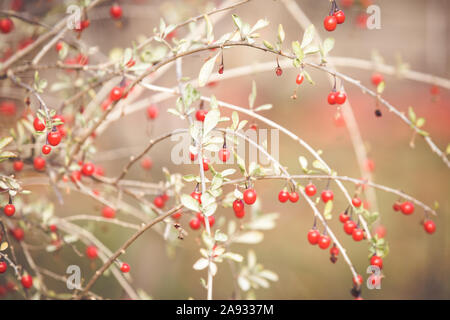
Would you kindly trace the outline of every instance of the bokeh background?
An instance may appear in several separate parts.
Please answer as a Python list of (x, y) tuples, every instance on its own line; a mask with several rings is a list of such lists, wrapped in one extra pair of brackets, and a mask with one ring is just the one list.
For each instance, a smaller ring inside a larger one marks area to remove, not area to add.
[[(412, 132), (407, 125), (383, 108), (383, 118), (374, 117), (375, 100), (348, 83), (346, 90), (369, 156), (375, 163), (374, 182), (400, 189), (430, 205), (437, 199), (440, 205), (436, 234), (431, 236), (425, 233), (420, 223), (423, 213), (418, 207), (412, 216), (407, 217), (393, 211), (392, 205), (396, 198), (392, 195), (377, 191), (378, 204), (391, 254), (384, 260), (382, 290), (363, 290), (363, 298), (372, 299), (450, 299), (449, 170), (421, 139), (417, 137), (415, 149), (408, 147)], [(352, 7), (345, 9), (347, 21), (331, 34), (327, 34), (321, 24), (330, 7), (327, 0), (296, 0), (318, 29), (322, 37), (331, 36), (337, 40), (331, 56), (349, 57), (371, 60), (375, 51), (388, 65), (396, 65), (400, 56), (414, 70), (449, 78), (449, 2), (445, 0), (380, 0), (375, 3), (381, 7), (381, 30), (368, 30), (360, 24), (364, 10), (357, 0)], [(279, 204), (276, 198), (282, 182), (257, 182), (257, 190), (265, 212), (280, 212), (280, 218), (276, 228), (265, 233), (264, 241), (253, 247), (261, 264), (279, 275), (279, 280), (268, 289), (256, 290), (256, 297), (264, 299), (350, 299), (351, 274), (340, 256), (336, 264), (330, 263), (328, 253), (308, 244), (306, 234), (313, 222), (311, 209), (301, 200), (296, 204)], [(328, 105), (326, 99), (330, 86), (324, 73), (308, 69), (316, 84), (312, 86), (305, 82), (299, 89), (297, 101), (289, 99), (295, 87), (296, 69), (285, 69), (282, 77), (276, 77), (273, 70), (217, 82), (216, 86), (203, 88), (201, 93), (238, 105), (247, 106), (252, 80), (256, 81), (258, 89), (257, 104), (273, 103), (274, 108), (262, 114), (291, 130), (315, 148), (324, 151), (323, 158), (340, 174), (357, 178), (361, 177), (347, 129), (334, 123), (335, 108)], [(131, 265), (133, 284), (157, 299), (205, 298), (206, 294), (198, 280), (206, 275), (191, 268), (199, 256), (196, 235), (193, 231), (170, 255), (161, 236), (150, 230), (127, 251), (124, 259)], [(204, 12), (223, 1), (179, 0), (175, 1), (120, 1), (124, 9), (123, 25), (119, 27), (108, 17), (109, 3), (90, 14), (91, 25), (82, 38), (87, 45), (98, 46), (99, 53), (90, 56), (90, 63), (100, 63), (115, 47), (125, 47), (142, 35), (149, 35), (162, 17), (173, 24)], [(442, 88), (438, 96), (430, 95), (431, 85), (386, 75), (385, 98), (404, 113), (409, 106), (427, 120), (425, 127), (440, 148), (445, 149), (450, 140), (450, 92)], [(101, 154), (118, 148), (137, 150), (144, 147), (149, 138), (147, 121), (142, 110), (112, 125), (97, 138), (98, 156), (96, 163), (104, 167), (107, 176), (113, 176), (127, 161), (125, 157), (108, 160)], [(277, 25), (282, 22), (287, 35), (286, 44), (302, 37), (303, 31), (279, 1), (256, 0), (229, 12), (214, 28), (216, 37), (233, 29), (231, 13), (236, 13), (251, 25), (261, 18), (270, 19), (270, 25), (261, 32), (262, 38), (275, 43)], [(336, 190), (334, 217), (330, 225), (342, 241), (358, 271), (362, 274), (368, 265), (366, 243), (356, 243), (343, 232), (337, 216), (345, 207), (342, 194)], [(157, 181), (164, 178), (161, 168), (166, 167), (172, 172), (191, 173), (198, 169), (193, 166), (174, 166), (167, 158), (171, 143), (155, 147), (150, 153), (154, 164), (150, 174), (143, 175), (140, 167), (133, 168), (127, 178)], [(82, 261), (68, 249), (57, 255), (35, 252), (37, 262), (62, 274), (68, 264), (80, 264), (87, 278), (101, 264)], [(276, 63), (273, 56), (247, 48), (234, 48), (224, 51), (225, 70), (240, 66), (269, 61)], [(24, 1), (23, 11), (51, 23), (61, 18), (64, 12), (61, 1)], [(57, 206), (57, 214), (62, 216), (74, 214), (98, 214), (100, 207), (93, 201), (72, 193), (65, 197), (65, 206)], [(291, 173), (301, 173), (297, 158), (307, 152), (285, 136), (280, 135), (280, 161), (288, 167)], [(90, 225), (91, 230), (114, 251), (131, 235), (131, 231), (105, 225)], [(229, 299), (233, 288), (229, 266), (223, 262), (214, 281), (214, 298)], [(163, 111), (175, 104), (172, 99), (160, 104), (160, 116), (152, 128), (155, 136), (186, 124)], [(125, 298), (123, 292), (113, 277), (102, 277), (93, 290), (108, 298)], [(207, 55), (201, 54), (184, 59), (184, 74), (194, 78)], [(340, 70), (373, 89), (370, 79), (372, 71), (342, 66)], [(176, 86), (175, 71), (173, 67), (157, 81), (160, 85)], [(45, 196), (51, 201), (56, 201), (52, 191), (42, 187), (31, 187), (35, 197)], [(246, 255), (249, 245), (237, 245), (233, 251)], [(217, 214), (233, 218), (231, 210), (220, 209)], [(49, 283), (63, 291), (65, 286), (50, 279)], [(4, 130), (11, 123), (2, 118), (1, 126)], [(325, 182), (317, 182), (319, 190), (325, 187)], [(56, 59), (56, 54), (51, 53), (46, 60)], [(7, 8), (9, 1), (2, 1), (2, 9)], [(150, 96), (152, 92), (142, 92), (141, 97)], [(346, 183), (351, 193), (354, 186)], [(10, 94), (21, 102), (19, 95)], [(188, 219), (181, 222), (187, 227)], [(185, 30), (176, 35), (182, 37)]]

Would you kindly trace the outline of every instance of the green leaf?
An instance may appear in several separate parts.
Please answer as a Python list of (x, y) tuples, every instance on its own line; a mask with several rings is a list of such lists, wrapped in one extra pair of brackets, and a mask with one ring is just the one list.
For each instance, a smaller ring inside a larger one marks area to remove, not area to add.
[(312, 45), (308, 46), (308, 47), (304, 49), (304, 53), (305, 55), (309, 55), (314, 54), (320, 51), (318, 46), (314, 45)]
[(11, 137), (5, 137), (1, 139), (0, 140), (0, 150), (2, 149), (13, 141), (13, 138)]
[(190, 210), (197, 212), (201, 211), (200, 210), (200, 207), (198, 201), (194, 199), (189, 195), (183, 194), (181, 197), (181, 201), (183, 205), (184, 206)]
[(0, 153), (0, 161), (3, 161), (9, 158), (14, 158), (18, 156), (14, 153), (9, 151), (4, 151)]
[(293, 41), (292, 44), (292, 48), (295, 55), (299, 60), (303, 60), (304, 56), (304, 54), (299, 42), (297, 41)]
[(315, 85), (315, 83), (312, 79), (309, 73), (305, 70), (302, 71), (306, 79), (307, 79), (310, 84)]
[(210, 110), (205, 117), (204, 124), (204, 129), (203, 136), (206, 137), (208, 133), (212, 131), (217, 125), (219, 121), (220, 117), (220, 113), (218, 109), (212, 109), (214, 110)]
[(273, 105), (271, 104), (266, 104), (262, 105), (254, 109), (254, 112), (265, 111), (263, 110), (268, 110), (272, 109)]
[(274, 50), (274, 49), (273, 45), (269, 42), (265, 40), (264, 39), (263, 43), (266, 48), (270, 50)]
[(412, 107), (410, 106), (408, 109), (408, 115), (411, 122), (415, 123), (416, 121), (416, 115)]
[(308, 26), (304, 33), (304, 34), (301, 46), (302, 49), (306, 48), (312, 41), (314, 37), (315, 30), (314, 25), (313, 26), (312, 24)]
[(233, 242), (240, 243), (250, 244), (254, 244), (258, 243), (262, 241), (264, 237), (264, 233), (257, 231), (249, 231), (235, 236), (234, 238), (233, 236)]
[(250, 95), (249, 96), (249, 105), (250, 109), (252, 109), (256, 98), (257, 92), (256, 84), (254, 80), (252, 82), (252, 91)]
[(302, 169), (306, 174), (308, 171), (308, 163), (307, 159), (303, 156), (300, 156), (299, 158), (299, 162)]
[(421, 127), (425, 124), (426, 121), (425, 118), (422, 117), (418, 119), (416, 123), (416, 126), (420, 128)]
[(232, 17), (235, 24), (238, 29), (241, 30), (243, 24), (241, 18), (238, 16), (234, 14), (233, 13)]
[(200, 70), (198, 78), (198, 83), (200, 87), (201, 87), (205, 86), (208, 82), (210, 76), (214, 68), (216, 60), (220, 53), (219, 51), (215, 56), (206, 61)]
[(328, 169), (327, 168), (321, 161), (317, 160), (315, 160), (315, 162), (314, 160), (312, 164), (313, 166), (313, 167), (326, 173), (328, 173)]
[(327, 56), (330, 51), (334, 48), (335, 42), (334, 38), (326, 38), (323, 42), (323, 47), (324, 55)]
[(383, 81), (379, 83), (377, 87), (377, 92), (378, 94), (382, 94), (384, 92), (385, 88), (385, 82)]
[(269, 21), (265, 19), (259, 19), (256, 23), (251, 29), (250, 33), (252, 33), (267, 26), (269, 23)]
[(278, 40), (281, 45), (284, 42), (285, 38), (285, 34), (282, 24), (279, 24), (278, 29)]
[(333, 201), (331, 200), (326, 202), (323, 215), (324, 215), (325, 219), (330, 220), (332, 217), (331, 212), (333, 208)]
[(230, 127), (234, 130), (236, 130), (238, 126), (239, 122), (239, 116), (237, 112), (235, 111), (233, 111), (232, 116), (232, 127)]

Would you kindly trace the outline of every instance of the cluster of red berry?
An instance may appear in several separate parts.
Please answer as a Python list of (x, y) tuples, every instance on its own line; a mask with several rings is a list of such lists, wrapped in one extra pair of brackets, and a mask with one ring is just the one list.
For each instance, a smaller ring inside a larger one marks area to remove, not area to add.
[(299, 199), (299, 194), (295, 191), (293, 191), (289, 193), (286, 189), (281, 190), (278, 195), (278, 200), (282, 203), (284, 203), (288, 201), (288, 200), (293, 203), (296, 203)]
[(163, 193), (163, 194), (156, 197), (155, 197), (153, 202), (156, 207), (160, 209), (164, 207), (166, 202), (169, 200), (169, 196), (165, 193)]
[[(400, 202), (401, 201), (396, 201), (393, 205), (394, 212), (395, 211), (400, 211), (405, 215), (411, 215), (414, 211), (414, 205), (412, 202), (408, 201)], [(433, 234), (436, 230), (436, 226), (434, 221), (427, 218), (423, 221), (423, 226), (425, 231), (429, 234)]]
[(345, 103), (347, 98), (347, 96), (345, 92), (335, 91), (335, 89), (333, 89), (329, 94), (327, 98), (329, 104), (332, 105), (337, 104), (341, 105)]
[(343, 11), (338, 8), (336, 1), (333, 0), (331, 4), (331, 9), (329, 14), (324, 20), (324, 29), (330, 32), (335, 30), (338, 24), (343, 24), (345, 21), (345, 15)]

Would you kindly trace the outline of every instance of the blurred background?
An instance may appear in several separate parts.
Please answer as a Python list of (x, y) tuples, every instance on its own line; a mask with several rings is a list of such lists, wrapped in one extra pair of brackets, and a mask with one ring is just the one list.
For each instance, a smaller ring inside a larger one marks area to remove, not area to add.
[[(386, 227), (390, 253), (384, 260), (382, 290), (363, 290), (362, 297), (369, 299), (450, 299), (450, 256), (449, 217), (450, 171), (419, 136), (414, 149), (408, 146), (413, 132), (405, 123), (382, 107), (383, 117), (374, 117), (375, 100), (354, 86), (344, 84), (370, 159), (374, 161), (373, 181), (402, 190), (431, 206), (436, 199), (440, 205), (436, 219), (437, 231), (431, 236), (425, 233), (420, 223), (424, 213), (418, 207), (409, 218), (391, 210), (396, 197), (376, 190), (382, 225)], [(368, 30), (364, 23), (365, 1), (338, 1), (346, 12), (346, 22), (331, 33), (324, 31), (322, 22), (329, 10), (328, 0), (296, 0), (323, 37), (335, 37), (336, 44), (330, 56), (358, 58), (371, 61), (382, 58), (386, 64), (396, 66), (400, 60), (409, 65), (410, 69), (449, 79), (449, 20), (450, 2), (445, 0), (380, 0), (375, 2), (381, 8), (381, 30)], [(316, 83), (314, 87), (305, 81), (298, 90), (296, 100), (289, 99), (295, 88), (296, 69), (286, 68), (280, 78), (275, 75), (276, 61), (272, 55), (247, 48), (231, 48), (224, 52), (225, 70), (272, 60), (273, 70), (221, 81), (200, 90), (204, 96), (215, 95), (220, 100), (246, 107), (253, 79), (258, 87), (257, 105), (272, 103), (275, 108), (262, 114), (291, 130), (316, 149), (323, 150), (323, 158), (339, 174), (357, 178), (361, 176), (347, 128), (335, 122), (336, 109), (327, 104), (327, 96), (331, 88), (324, 72), (307, 69)], [(351, 274), (340, 255), (336, 264), (330, 262), (328, 253), (308, 244), (306, 235), (313, 222), (311, 209), (301, 200), (296, 204), (280, 204), (277, 199), (278, 191), (284, 186), (282, 182), (263, 181), (256, 184), (264, 212), (280, 212), (276, 228), (265, 233), (264, 241), (253, 248), (264, 267), (277, 273), (280, 279), (269, 288), (256, 290), (256, 297), (263, 299), (350, 299)], [(197, 233), (193, 232), (173, 251), (167, 249), (161, 236), (151, 230), (130, 247), (124, 258), (130, 265), (134, 286), (144, 289), (153, 299), (203, 299), (207, 295), (198, 278), (206, 276), (205, 272), (192, 270), (192, 266), (199, 257)], [(169, 23), (176, 23), (220, 5), (223, 1), (180, 0), (176, 1), (117, 1), (122, 5), (124, 14), (121, 25), (115, 24), (108, 16), (110, 3), (93, 10), (89, 30), (83, 33), (82, 40), (89, 46), (97, 46), (99, 52), (89, 57), (89, 64), (101, 63), (116, 47), (126, 47), (143, 35), (150, 35), (162, 16)], [(385, 74), (386, 88), (383, 96), (401, 111), (407, 112), (408, 106), (413, 106), (417, 115), (426, 118), (425, 130), (429, 132), (439, 148), (444, 150), (450, 141), (450, 92), (442, 88), (437, 95), (430, 92), (432, 85)], [(278, 24), (283, 24), (286, 35), (286, 48), (292, 41), (302, 39), (303, 31), (280, 1), (254, 0), (231, 11), (213, 27), (216, 38), (234, 29), (231, 13), (237, 14), (246, 22), (252, 25), (260, 18), (267, 18), (271, 24), (260, 32), (262, 38), (274, 43)], [(127, 161), (126, 157), (107, 160), (102, 153), (119, 148), (143, 149), (149, 139), (147, 119), (143, 110), (132, 114), (113, 124), (96, 139), (99, 160), (93, 162), (104, 167), (107, 176), (113, 176)], [(341, 192), (332, 184), (335, 193), (334, 218), (329, 224), (342, 242), (359, 273), (363, 274), (368, 264), (367, 244), (355, 242), (343, 232), (338, 215), (346, 206)], [(166, 159), (174, 143), (160, 144), (149, 153), (154, 164), (150, 173), (143, 174), (138, 165), (129, 172), (128, 178), (155, 182), (165, 178), (160, 168), (166, 167), (172, 172), (191, 173), (198, 169), (194, 165), (176, 166)], [(68, 249), (55, 255), (35, 251), (36, 261), (63, 275), (67, 264), (80, 264), (85, 276), (91, 275), (101, 264), (82, 261)], [(52, 25), (64, 15), (63, 1), (23, 1), (22, 11), (41, 18)], [(76, 214), (98, 214), (100, 207), (90, 199), (72, 193), (65, 197), (65, 205), (57, 207), (56, 213), (61, 216)], [(299, 155), (310, 156), (296, 143), (280, 133), (280, 162), (287, 166), (291, 174), (301, 172), (298, 162)], [(131, 231), (108, 225), (97, 224), (88, 226), (113, 252), (131, 235)], [(152, 129), (154, 137), (186, 124), (163, 110), (174, 106), (175, 98), (158, 105), (161, 112)], [(223, 262), (214, 281), (214, 299), (230, 299), (233, 288), (229, 266)], [(100, 278), (94, 288), (95, 292), (108, 298), (125, 298), (122, 290), (112, 276)], [(372, 89), (371, 76), (374, 70), (363, 70), (349, 66), (336, 68)], [(184, 75), (195, 78), (207, 54), (200, 54), (184, 59)], [(2, 43), (3, 52), (30, 33), (24, 24), (15, 36)], [(156, 83), (171, 87), (177, 84), (173, 65)], [(46, 197), (55, 202), (53, 191), (40, 186), (30, 188), (34, 194), (28, 198)], [(20, 116), (23, 98), (16, 92), (7, 92), (2, 87), (2, 98), (16, 99), (19, 106), (16, 117)], [(246, 256), (249, 245), (238, 245), (232, 250)], [(215, 214), (233, 218), (232, 209), (221, 209)], [(14, 122), (2, 115), (2, 131)], [(49, 278), (48, 282), (64, 292), (64, 285)], [(12, 1), (2, 1), (1, 9), (7, 9)], [(151, 96), (152, 92), (143, 90), (139, 98)], [(175, 37), (182, 37), (189, 30), (185, 27)], [(318, 191), (325, 187), (326, 182), (317, 182)], [(46, 57), (47, 62), (57, 57), (53, 52)], [(354, 185), (346, 184), (350, 193), (354, 191)], [(61, 101), (49, 94), (48, 101)], [(188, 219), (180, 221), (187, 229)], [(49, 71), (46, 78), (51, 81), (53, 75)]]

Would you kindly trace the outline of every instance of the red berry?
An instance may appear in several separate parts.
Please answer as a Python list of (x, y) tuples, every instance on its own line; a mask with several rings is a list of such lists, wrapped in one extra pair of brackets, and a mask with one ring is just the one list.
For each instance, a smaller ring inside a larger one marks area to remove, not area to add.
[(22, 284), (25, 289), (27, 289), (31, 288), (33, 284), (33, 280), (31, 276), (32, 275), (26, 274), (22, 276), (21, 281)]
[(45, 123), (43, 123), (39, 120), (40, 119), (36, 117), (33, 122), (33, 125), (36, 131), (41, 131), (45, 130), (46, 126), (45, 127)]
[(386, 234), (386, 228), (382, 225), (378, 225), (380, 226), (377, 226), (375, 230), (375, 234), (377, 235), (379, 239), (384, 238)]
[(427, 233), (432, 234), (434, 233), (436, 229), (436, 225), (435, 225), (434, 221), (430, 220), (426, 220), (423, 225), (424, 227), (424, 229)]
[(6, 272), (7, 268), (7, 266), (6, 262), (2, 261), (0, 261), (0, 273), (2, 273)]
[(251, 189), (246, 189), (243, 194), (244, 196), (244, 202), (249, 205), (250, 205), (256, 202), (257, 195), (254, 189), (250, 188)]
[(201, 221), (197, 218), (193, 218), (189, 223), (190, 227), (194, 230), (198, 230), (199, 229), (201, 225)]
[(121, 272), (126, 273), (128, 273), (130, 270), (130, 266), (126, 263), (122, 263), (121, 267), (120, 268)]
[(341, 213), (339, 217), (340, 222), (344, 223), (348, 221), (350, 219), (349, 215), (345, 212), (343, 213)]
[(361, 241), (364, 237), (364, 231), (362, 229), (356, 228), (352, 231), (352, 238), (356, 241)]
[(281, 68), (281, 67), (278, 66), (275, 71), (276, 71), (276, 75), (279, 76), (281, 76), (283, 72)]
[(318, 244), (321, 249), (327, 249), (330, 245), (331, 241), (330, 237), (326, 235), (321, 235), (319, 239)]
[(233, 203), (233, 209), (235, 213), (238, 213), (244, 210), (244, 204), (242, 200), (238, 199), (236, 199)]
[[(211, 228), (214, 224), (215, 222), (215, 218), (214, 216), (209, 216), (208, 219), (208, 221)], [(203, 218), (203, 222), (204, 224), (204, 220)]]
[(401, 203), (399, 203), (398, 201), (394, 203), (393, 206), (393, 210), (396, 211), (400, 211), (401, 209)]
[(110, 219), (114, 218), (116, 213), (114, 209), (108, 206), (104, 206), (102, 210), (102, 215), (104, 218), (108, 218)]
[(330, 32), (335, 30), (337, 25), (337, 18), (334, 16), (327, 16), (324, 20), (324, 26), (327, 31), (331, 31)]
[(299, 194), (296, 192), (294, 191), (289, 194), (289, 199), (292, 203), (296, 203), (299, 199)]
[(335, 244), (332, 248), (331, 246), (330, 253), (330, 254), (334, 256), (338, 256), (339, 254), (339, 250), (336, 246)]
[(314, 245), (318, 243), (320, 236), (321, 236), (319, 231), (316, 229), (313, 229), (309, 230), (307, 237), (310, 244)]
[(191, 152), (190, 153), (190, 157), (191, 161), (195, 161), (197, 159), (198, 155), (199, 154), (195, 154)]
[(16, 228), (11, 230), (11, 232), (14, 238), (18, 241), (20, 241), (24, 239), (24, 233), (23, 229), (22, 229), (18, 227)]
[(315, 195), (317, 190), (314, 184), (310, 183), (305, 187), (305, 192), (309, 197), (310, 195), (310, 197)]
[(23, 169), (24, 164), (23, 161), (19, 160), (15, 161), (14, 160), (13, 167), (14, 171), (19, 172)]
[(3, 18), (1, 19), (0, 20), (0, 31), (5, 34), (9, 33), (14, 28), (14, 24), (12, 20), (9, 18)]
[(289, 197), (289, 193), (285, 190), (281, 190), (279, 193), (278, 198), (280, 202), (285, 203), (287, 200), (288, 202)]
[(298, 74), (296, 78), (296, 84), (299, 85), (303, 82), (304, 78), (303, 74)]
[(324, 190), (323, 192), (322, 190), (321, 197), (322, 199), (325, 203), (331, 200), (333, 200), (334, 196), (333, 192), (330, 190)]
[(56, 131), (53, 131), (48, 134), (47, 139), (50, 145), (55, 146), (56, 146), (60, 143), (61, 139), (61, 135), (60, 132)]
[(34, 164), (34, 168), (39, 171), (40, 171), (44, 170), (46, 163), (45, 159), (44, 159), (40, 157), (36, 157), (33, 162)]
[(119, 5), (115, 4), (110, 7), (110, 14), (113, 19), (120, 19), (122, 16), (122, 9)]
[(57, 226), (53, 224), (49, 226), (49, 228), (51, 232), (56, 232), (57, 230)]
[(150, 157), (146, 157), (141, 160), (141, 167), (146, 170), (150, 170), (152, 168), (153, 162), (152, 164), (152, 159)]
[(15, 103), (11, 101), (3, 101), (0, 105), (0, 113), (6, 116), (13, 116), (16, 114), (16, 110), (17, 108)]
[(353, 231), (357, 226), (355, 222), (351, 220), (348, 220), (348, 221), (344, 223), (344, 230), (348, 235), (352, 235)]
[(72, 182), (76, 183), (76, 182), (81, 180), (81, 171), (77, 170), (73, 171), (72, 170), (70, 177)]
[(55, 46), (56, 51), (58, 51), (58, 52), (63, 49), (63, 45), (64, 46), (62, 42), (58, 42)]
[(336, 92), (330, 92), (327, 98), (329, 104), (332, 105), (336, 104)]
[(378, 86), (383, 80), (384, 82), (384, 78), (382, 74), (378, 73), (373, 73), (375, 74), (372, 74), (371, 78), (371, 82), (376, 86)]
[(88, 162), (87, 162), (85, 163), (84, 163), (81, 170), (82, 174), (86, 176), (90, 176), (94, 173), (95, 169), (95, 167), (92, 163)]
[(371, 257), (370, 262), (371, 265), (379, 267), (381, 270), (383, 266), (383, 262), (382, 258), (375, 255)]
[(245, 211), (243, 208), (241, 211), (237, 212), (235, 210), (235, 216), (238, 218), (243, 218), (245, 215)]
[(341, 105), (345, 103), (347, 96), (345, 92), (337, 92), (335, 100), (336, 100), (336, 103)]
[(198, 109), (196, 113), (196, 117), (197, 121), (203, 122), (205, 120), (205, 116), (209, 112), (203, 109)]
[(157, 196), (154, 200), (154, 205), (158, 208), (163, 208), (165, 204), (163, 198), (161, 196)]
[(430, 91), (431, 95), (436, 96), (440, 94), (440, 88), (436, 85), (432, 85), (430, 89)]
[(201, 199), (202, 193), (200, 193), (195, 191), (190, 194), (192, 198), (196, 200), (201, 204)]
[(171, 217), (176, 220), (180, 219), (182, 215), (181, 211), (178, 211), (174, 213), (174, 215), (173, 213)]
[(406, 201), (401, 204), (401, 210), (403, 214), (408, 215), (412, 214), (414, 211), (414, 207), (413, 203), (409, 202), (410, 201)]
[(203, 169), (204, 171), (208, 171), (209, 170), (209, 166), (210, 160), (207, 158), (203, 157), (202, 161), (203, 165)]
[(359, 286), (362, 285), (363, 281), (363, 277), (361, 275), (357, 275), (357, 276), (353, 278), (353, 283), (355, 286)]
[(115, 87), (111, 90), (110, 95), (110, 100), (115, 101), (120, 100), (123, 94), (123, 88), (121, 87)]
[(91, 25), (91, 21), (88, 20), (84, 20), (80, 22), (81, 28), (81, 30), (83, 30), (90, 26)]
[(224, 65), (222, 65), (224, 64), (220, 65), (218, 72), (219, 74), (223, 74), (224, 70)]
[(13, 216), (15, 212), (15, 206), (12, 204), (6, 204), (4, 208), (4, 212), (6, 216)]
[(222, 162), (227, 162), (230, 156), (230, 151), (226, 148), (222, 148), (224, 149), (219, 150), (219, 158), (220, 158)]
[(150, 105), (147, 109), (147, 115), (149, 119), (153, 119), (152, 120), (157, 118), (159, 114), (159, 110), (158, 109), (155, 105)]
[(46, 155), (50, 153), (51, 152), (51, 148), (50, 146), (46, 144), (46, 146), (45, 144), (42, 148), (42, 153)]
[(344, 23), (345, 19), (345, 15), (343, 11), (341, 10), (337, 10), (339, 11), (334, 12), (333, 16), (336, 17), (337, 24), (341, 24)]
[(86, 255), (89, 259), (93, 260), (97, 258), (98, 256), (98, 250), (96, 246), (92, 245), (91, 245), (86, 248)]
[(356, 207), (360, 207), (362, 203), (361, 199), (357, 197), (356, 197), (352, 199), (352, 204)]

